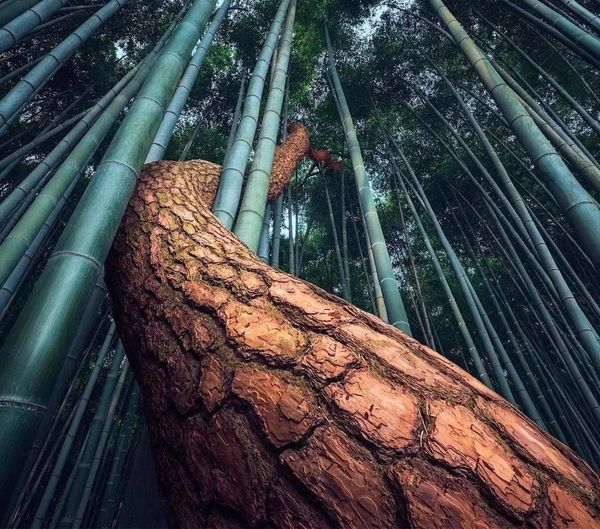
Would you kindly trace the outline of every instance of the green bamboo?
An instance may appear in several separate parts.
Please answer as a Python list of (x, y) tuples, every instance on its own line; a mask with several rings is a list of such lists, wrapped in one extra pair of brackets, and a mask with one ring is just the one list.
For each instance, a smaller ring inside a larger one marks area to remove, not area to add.
[[(397, 186), (394, 186), (398, 204), (398, 208), (400, 220), (400, 227), (404, 237), (406, 252), (409, 261), (409, 265), (414, 279), (414, 285), (417, 301), (415, 304), (416, 311), (419, 318), (422, 322), (423, 335), (425, 341), (430, 347), (435, 348), (434, 340), (430, 321), (428, 316), (420, 281), (418, 274), (414, 256), (409, 239), (408, 232), (400, 199)], [(393, 166), (394, 170), (399, 168)]]
[[(99, 471), (104, 452), (113, 424), (114, 418), (125, 384), (125, 380), (129, 373), (127, 360), (126, 359), (119, 378), (115, 387), (109, 408), (104, 421), (101, 433), (88, 473), (87, 478), (73, 522), (72, 529), (80, 529), (83, 525), (85, 516), (93, 487)], [(117, 352), (123, 347), (121, 343), (117, 347)]]
[[(501, 252), (505, 254), (506, 261), (516, 272), (508, 276), (515, 282), (515, 276), (521, 280), (527, 292), (524, 298), (527, 302), (531, 302), (535, 307), (534, 313), (540, 317), (540, 327), (548, 336), (566, 370), (569, 374), (574, 384), (579, 390), (594, 417), (600, 421), (600, 404), (571, 354), (566, 343), (539, 292), (531, 280), (505, 231), (490, 204), (486, 200), (485, 204), (496, 224), (497, 230), (492, 230), (486, 222), (465, 198), (465, 202), (481, 220), (483, 225), (487, 230)], [(502, 243), (497, 238), (495, 233), (499, 233), (502, 238)]]
[(420, 217), (410, 196), (403, 176), (393, 157), (390, 157), (396, 178), (402, 189), (413, 218), (421, 235), (431, 259), (436, 273), (445, 293), (453, 314), (457, 322), (459, 330), (466, 344), (470, 356), (475, 366), (476, 375), (489, 389), (494, 389), (493, 385), (483, 361), (472, 337), (440, 263), (426, 230), (423, 225)]
[(0, 252), (4, 257), (0, 265), (0, 284), (4, 284), (42, 230), (48, 231), (52, 225), (50, 218), (56, 219), (75, 187), (77, 181), (100, 146), (121, 113), (143, 84), (154, 63), (152, 59), (145, 62), (130, 81), (112, 101), (74, 148), (11, 231), (0, 245)]
[(596, 67), (600, 67), (600, 61), (597, 60), (595, 56), (589, 53), (578, 45), (577, 43), (556, 29), (551, 25), (542, 20), (538, 17), (516, 5), (509, 0), (499, 0), (503, 3), (518, 13), (523, 17), (531, 22), (535, 25), (551, 35), (585, 60)]
[(31, 529), (41, 529), (47, 516), (50, 506), (69, 456), (89, 402), (93, 390), (96, 384), (104, 364), (104, 359), (109, 351), (116, 332), (116, 326), (112, 324), (106, 336), (102, 346), (95, 361), (95, 365), (87, 381), (84, 389), (77, 402), (75, 414), (72, 419), (58, 456), (46, 485), (43, 495), (38, 505), (35, 515), (34, 521), (32, 522)]
[(323, 183), (328, 211), (329, 215), (331, 232), (334, 244), (334, 248), (338, 270), (338, 275), (341, 287), (342, 287), (342, 296), (346, 301), (350, 301), (347, 286), (343, 262), (334, 214), (330, 195), (325, 175), (320, 164), (318, 166)]
[(371, 282), (371, 278), (368, 270), (367, 265), (366, 259), (363, 251), (358, 230), (356, 224), (356, 220), (354, 216), (355, 215), (351, 215), (351, 221), (353, 226), (353, 230), (355, 235), (356, 242), (358, 249), (366, 285), (371, 308), (373, 314), (378, 314), (377, 307), (375, 303), (374, 292)]
[[(12, 162), (21, 160), (26, 154), (35, 149), (54, 136), (78, 122), (89, 112), (87, 110), (79, 113), (64, 121), (59, 125), (46, 132), (39, 135), (31, 141), (11, 153), (0, 161), (0, 168), (3, 169)], [(0, 181), (3, 179), (0, 175)]]
[(596, 133), (600, 133), (600, 124), (597, 119), (593, 117), (590, 113), (581, 106), (561, 84), (534, 60), (504, 32), (483, 15), (477, 9), (473, 9), (483, 21), (497, 33), (509, 44), (511, 48), (515, 50), (519, 55), (563, 97), (580, 116), (584, 122), (588, 124)]
[(0, 202), (0, 224), (2, 224), (24, 199), (35, 188), (48, 172), (64, 159), (72, 149), (74, 144), (79, 141), (110, 103), (129, 82), (140, 68), (140, 64), (131, 70), (92, 107), (88, 110), (86, 114), (44, 158), (19, 184), (15, 189)]
[(294, 227), (293, 216), (294, 207), (293, 209), (292, 190), (292, 181), (288, 186), (286, 194), (288, 215), (288, 272), (292, 275), (297, 275), (295, 256), (295, 243), (293, 225)]
[(0, 28), (0, 54), (14, 46), (16, 43), (69, 2), (71, 0), (42, 0)]
[[(259, 136), (254, 154), (254, 158), (247, 181), (234, 230), (239, 239), (255, 252), (258, 248), (263, 217), (267, 201), (270, 178), (278, 136), (285, 93), (286, 82), (292, 43), (293, 32), (296, 10), (296, 0), (290, 0), (289, 7), (279, 46), (271, 84), (266, 102)], [(222, 178), (226, 175), (224, 170)]]
[(18, 115), (35, 94), (74, 53), (81, 47), (83, 43), (94, 35), (101, 25), (120, 10), (130, 0), (111, 0), (87, 20), (52, 50), (7, 94), (0, 101), (0, 134), (6, 131), (7, 126), (14, 117)]
[(553, 26), (566, 36), (576, 43), (597, 59), (600, 59), (600, 39), (585, 31), (580, 27), (572, 22), (562, 15), (541, 2), (537, 0), (521, 0), (528, 6), (541, 16), (545, 21)]
[(426, 212), (445, 251), (451, 266), (458, 281), (470, 313), (479, 332), (479, 336), (494, 373), (494, 378), (498, 385), (503, 396), (512, 403), (516, 403), (510, 387), (504, 375), (503, 368), (482, 314), (477, 305), (477, 296), (471, 288), (469, 279), (463, 267), (438, 220), (436, 215), (420, 185), (412, 166), (398, 145), (392, 142), (408, 171), (411, 179), (408, 183), (412, 183), (415, 193)]
[(360, 147), (346, 98), (337, 71), (328, 32), (326, 27), (326, 34), (329, 68), (339, 103), (341, 118), (352, 162), (359, 199), (369, 234), (379, 279), (390, 323), (410, 335), (411, 332), (403, 302), (396, 279), (379, 219), (369, 180), (366, 172)]
[(161, 124), (157, 132), (145, 162), (149, 163), (162, 159), (173, 134), (181, 113), (185, 106), (216, 34), (229, 8), (230, 0), (224, 0), (214, 16), (183, 75), (167, 108)]
[[(503, 165), (478, 123), (460, 96), (438, 68), (438, 72), (442, 76), (476, 133), (495, 169), (511, 201), (509, 202), (500, 188), (456, 130), (427, 99), (429, 105), (443, 123), (449, 129), (479, 168), (480, 172), (486, 179), (511, 215), (516, 226), (530, 244), (531, 249), (537, 253), (537, 260), (532, 254), (531, 259), (534, 265), (539, 266), (538, 259), (543, 268), (542, 275), (550, 284), (553, 294), (561, 303), (569, 317), (570, 322), (588, 353), (592, 358), (597, 369), (600, 369), (600, 344), (597, 333), (577, 301), (558, 267), (556, 262), (531, 216), (530, 212)], [(472, 177), (471, 173), (465, 165), (456, 158), (468, 175)], [(430, 132), (435, 135), (435, 131), (430, 128)]]
[(233, 226), (239, 204), (244, 177), (256, 130), (264, 86), (273, 54), (284, 18), (291, 0), (281, 0), (280, 4), (256, 64), (248, 86), (241, 119), (236, 132), (236, 138), (230, 150), (225, 157), (219, 188), (213, 208), (214, 215), (230, 230)]
[(343, 172), (340, 176), (341, 184), (341, 221), (342, 243), (342, 256), (344, 268), (344, 277), (345, 289), (348, 295), (346, 299), (352, 303), (351, 284), (349, 261), (348, 239), (347, 234), (346, 203), (345, 180)]
[[(492, 58), (488, 55), (490, 62), (494, 68), (506, 83), (515, 93), (518, 96), (519, 100), (528, 111), (541, 129), (543, 128), (540, 124), (540, 118), (557, 134), (561, 137), (568, 146), (583, 160), (593, 164), (600, 170), (600, 163), (570, 129), (563, 119), (555, 112), (542, 95), (537, 92), (531, 84), (527, 82), (520, 72), (508, 64), (516, 78), (514, 78)], [(576, 162), (577, 169), (581, 171), (580, 162)], [(534, 114), (529, 110), (533, 108)], [(540, 115), (536, 118), (535, 114)], [(521, 84), (527, 88), (524, 89)]]
[(272, 209), (270, 204), (267, 204), (263, 217), (263, 221), (261, 231), (259, 244), (257, 254), (262, 261), (269, 264), (270, 248), (270, 236), (271, 211)]
[(95, 475), (97, 457), (99, 450), (103, 449), (107, 435), (106, 424), (111, 422), (116, 406), (115, 398), (119, 396), (124, 383), (124, 379), (128, 372), (128, 365), (122, 343), (118, 342), (109, 372), (103, 386), (99, 402), (95, 410), (93, 419), (89, 429), (89, 433), (84, 454), (77, 470), (72, 487), (62, 512), (59, 527), (64, 529), (77, 527), (81, 505), (87, 501), (88, 483)]
[(271, 258), (271, 266), (275, 268), (279, 268), (280, 256), (281, 231), (283, 212), (283, 193), (276, 199), (275, 203), (273, 221), (273, 232)]
[(490, 94), (494, 99), (510, 124), (513, 131), (527, 151), (535, 167), (559, 202), (568, 220), (573, 227), (578, 237), (595, 263), (600, 263), (600, 211), (591, 197), (581, 186), (542, 132), (535, 124), (527, 111), (491, 64), (489, 60), (470, 38), (441, 0), (428, 0), (430, 4), (452, 35), (456, 43), (479, 75)]
[(74, 333), (82, 302), (86, 299), (99, 274), (153, 139), (162, 119), (163, 111), (172, 95), (211, 12), (215, 4), (215, 0), (196, 0), (172, 36), (118, 130), (102, 161), (59, 240), (56, 247), (22, 311), (8, 335), (0, 356), (0, 399), (5, 404), (0, 409), (0, 421), (3, 425), (0, 435), (0, 497), (5, 497), (20, 469), (22, 455), (30, 448), (41, 413), (50, 395), (52, 385), (60, 370), (63, 349)]
[(14, 0), (11, 2), (4, 2), (0, 7), (0, 25), (3, 26), (5, 25), (39, 2), (39, 0)]
[[(99, 280), (82, 314), (81, 321), (67, 355), (67, 359), (56, 384), (45, 417), (38, 430), (35, 441), (30, 450), (19, 481), (15, 487), (14, 500), (8, 510), (12, 514), (7, 526), (20, 528), (22, 516), (26, 513), (33, 498), (40, 499), (37, 494), (41, 487), (42, 477), (47, 476), (47, 470), (59, 448), (59, 441), (63, 438), (76, 410), (72, 409), (68, 419), (64, 421), (65, 411), (71, 403), (72, 396), (80, 393), (80, 376), (87, 368), (89, 358), (97, 343), (97, 339), (105, 329), (103, 324), (108, 317), (108, 309), (105, 309), (106, 293), (104, 282)], [(64, 423), (62, 429), (56, 437), (55, 432), (61, 422)]]
[(570, 10), (581, 18), (589, 25), (597, 31), (600, 31), (600, 20), (598, 16), (594, 14), (578, 2), (574, 0), (558, 0)]
[(370, 271), (373, 284), (376, 308), (376, 312), (380, 319), (389, 324), (389, 319), (378, 274), (375, 260), (373, 250), (365, 217), (362, 213), (359, 201), (359, 214), (365, 240)]
[(48, 525), (48, 529), (56, 529), (60, 520), (60, 516), (64, 508), (64, 506), (72, 488), (75, 477), (84, 454), (89, 437), (89, 430), (79, 449), (77, 457), (67, 479), (64, 490), (61, 494), (53, 515)]
[(119, 431), (119, 436), (106, 485), (104, 491), (96, 524), (101, 529), (109, 529), (112, 527), (118, 508), (117, 502), (122, 484), (124, 469), (127, 462), (127, 456), (130, 451), (134, 436), (139, 420), (136, 412), (138, 407), (140, 398), (138, 385), (135, 384), (129, 397), (124, 419)]
[[(506, 369), (527, 415), (531, 418), (543, 429), (547, 430), (547, 427), (513, 363), (497, 333), (483, 305), (476, 294), (474, 287), (470, 284), (477, 306), (484, 320), (484, 322)], [(467, 248), (479, 271), (494, 308), (501, 322), (509, 332), (510, 338), (510, 328), (507, 323), (487, 282), (487, 278), (480, 267), (478, 260), (462, 227), (451, 208), (448, 208)], [(517, 346), (513, 349), (518, 358), (530, 383), (535, 382), (528, 366), (521, 353), (521, 349)], [(512, 346), (516, 345), (515, 341), (511, 341)]]
[(198, 121), (188, 138), (188, 140), (179, 156), (178, 161), (183, 161), (187, 159), (189, 152), (196, 140), (198, 134), (202, 125), (201, 121)]

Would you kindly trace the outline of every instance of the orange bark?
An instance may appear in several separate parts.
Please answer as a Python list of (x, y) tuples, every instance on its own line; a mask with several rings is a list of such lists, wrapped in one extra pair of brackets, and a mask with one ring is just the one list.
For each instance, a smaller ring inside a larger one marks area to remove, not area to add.
[(443, 357), (376, 318), (310, 284), (265, 265), (217, 221), (210, 211), (220, 166), (198, 161), (153, 163), (145, 168), (116, 240), (107, 268), (116, 321), (142, 390), (160, 480), (169, 499), (174, 525), (183, 528), (319, 528), (504, 529), (517, 528), (600, 529), (599, 479), (583, 461), (491, 391)]

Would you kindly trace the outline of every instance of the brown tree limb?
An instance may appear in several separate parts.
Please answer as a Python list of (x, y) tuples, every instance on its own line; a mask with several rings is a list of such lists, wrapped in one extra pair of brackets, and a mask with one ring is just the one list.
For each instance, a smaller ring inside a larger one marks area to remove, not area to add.
[(201, 161), (179, 163), (159, 162), (146, 166), (117, 237), (107, 268), (115, 318), (142, 390), (160, 482), (168, 495), (174, 524), (181, 528), (249, 528), (448, 529), (519, 528), (600, 529), (599, 479), (585, 463), (490, 390), (443, 357), (376, 318), (314, 286), (264, 264), (217, 221), (210, 211), (221, 166)]

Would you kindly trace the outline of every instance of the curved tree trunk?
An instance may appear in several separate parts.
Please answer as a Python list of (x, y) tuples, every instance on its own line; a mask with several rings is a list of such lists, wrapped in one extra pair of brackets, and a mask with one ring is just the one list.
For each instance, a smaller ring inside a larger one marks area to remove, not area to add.
[(600, 529), (599, 480), (569, 449), (540, 431), (530, 420), (451, 362), (387, 324), (316, 287), (264, 264), (223, 227), (210, 211), (221, 167), (197, 161), (184, 163), (158, 162), (146, 166), (117, 238), (107, 268), (118, 326), (142, 390), (159, 478), (170, 501), (173, 524), (181, 528), (323, 528), (500, 529), (519, 528)]

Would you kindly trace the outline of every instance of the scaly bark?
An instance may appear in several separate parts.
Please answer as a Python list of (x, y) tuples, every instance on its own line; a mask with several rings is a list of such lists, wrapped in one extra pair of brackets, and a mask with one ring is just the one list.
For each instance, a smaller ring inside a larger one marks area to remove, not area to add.
[(428, 529), (521, 528), (600, 529), (599, 480), (588, 466), (563, 445), (539, 430), (529, 419), (454, 364), (393, 327), (314, 286), (264, 264), (222, 226), (210, 212), (221, 168), (206, 161), (158, 162), (145, 166), (116, 240), (107, 269), (117, 323), (142, 390), (159, 477), (170, 502), (173, 524), (181, 528), (393, 528)]

